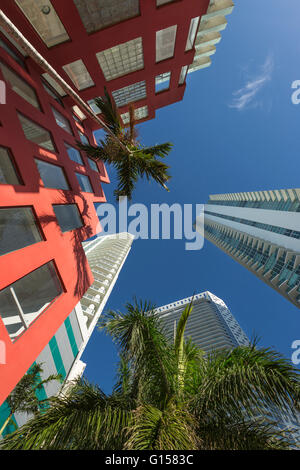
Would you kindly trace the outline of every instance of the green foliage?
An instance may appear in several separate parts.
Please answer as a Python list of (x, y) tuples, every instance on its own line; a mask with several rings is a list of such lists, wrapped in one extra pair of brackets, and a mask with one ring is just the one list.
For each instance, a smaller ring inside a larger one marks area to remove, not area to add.
[(116, 384), (111, 395), (105, 395), (99, 387), (90, 384), (84, 380), (77, 381), (64, 396), (57, 397), (51, 400), (51, 407), (44, 413), (38, 415), (2, 442), (2, 449), (64, 449), (157, 450), (230, 449), (234, 450), (289, 449), (292, 443), (289, 431), (279, 431), (278, 424), (284, 411), (291, 413), (299, 409), (299, 374), (289, 361), (272, 349), (258, 348), (256, 343), (206, 355), (189, 340), (184, 340), (184, 330), (193, 305), (187, 307), (178, 323), (175, 340), (168, 339), (160, 319), (155, 313), (153, 304), (134, 301), (127, 304), (125, 313), (110, 311), (100, 319), (99, 327), (111, 336), (119, 352), (120, 360)]
[(17, 412), (22, 412), (37, 415), (41, 409), (48, 405), (48, 399), (42, 400), (37, 397), (37, 392), (43, 389), (44, 384), (54, 380), (60, 380), (62, 379), (61, 375), (51, 375), (42, 381), (40, 375), (43, 371), (41, 364), (35, 363), (18, 383), (6, 400), (10, 409), (10, 414), (0, 431), (0, 436), (10, 421), (13, 414)]
[(115, 194), (118, 200), (120, 196), (126, 196), (131, 199), (134, 188), (139, 178), (144, 177), (148, 180), (153, 180), (168, 190), (166, 183), (170, 178), (167, 165), (159, 160), (166, 157), (172, 149), (172, 143), (165, 143), (150, 147), (143, 146), (136, 138), (137, 133), (135, 129), (134, 111), (133, 107), (130, 107), (130, 122), (128, 130), (122, 126), (120, 117), (116, 105), (105, 88), (105, 93), (104, 97), (95, 99), (95, 103), (102, 113), (101, 116), (109, 129), (114, 135), (123, 145), (122, 147), (107, 131), (104, 139), (100, 141), (98, 147), (87, 145), (77, 142), (78, 147), (94, 159), (103, 161), (112, 165), (116, 168), (118, 176), (118, 185)]

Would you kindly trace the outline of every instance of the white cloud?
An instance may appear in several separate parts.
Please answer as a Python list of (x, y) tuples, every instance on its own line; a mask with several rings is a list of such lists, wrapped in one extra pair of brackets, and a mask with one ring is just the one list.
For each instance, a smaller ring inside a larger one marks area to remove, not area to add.
[(272, 56), (268, 56), (265, 62), (256, 76), (248, 81), (243, 87), (233, 93), (234, 97), (232, 101), (229, 105), (229, 107), (234, 108), (240, 110), (246, 109), (250, 107), (258, 107), (261, 103), (257, 102), (255, 99), (257, 95), (262, 89), (265, 85), (265, 84), (271, 80), (274, 67), (274, 62)]

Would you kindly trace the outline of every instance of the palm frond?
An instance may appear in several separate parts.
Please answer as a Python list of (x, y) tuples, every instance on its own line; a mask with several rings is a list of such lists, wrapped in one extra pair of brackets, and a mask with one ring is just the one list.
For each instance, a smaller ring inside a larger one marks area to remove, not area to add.
[(118, 200), (121, 196), (126, 196), (130, 201), (132, 198), (132, 193), (136, 184), (138, 177), (135, 166), (132, 163), (132, 157), (128, 155), (122, 158), (119, 162), (115, 162), (115, 166), (117, 170), (118, 178), (118, 184), (117, 188), (114, 192)]
[(198, 403), (204, 409), (218, 409), (221, 405), (232, 411), (241, 407), (247, 412), (249, 416), (253, 416), (253, 410), (263, 413), (267, 408), (271, 408), (275, 414), (276, 409), (290, 413), (299, 407), (299, 373), (290, 362), (277, 352), (267, 348), (259, 349), (251, 345), (238, 347), (230, 351), (216, 352), (208, 358), (203, 371), (202, 381), (199, 385)]
[(83, 144), (77, 140), (77, 145), (78, 149), (87, 153), (87, 155), (91, 157), (96, 160), (102, 160), (104, 163), (113, 164), (117, 158), (120, 153), (121, 155), (120, 148), (116, 142), (111, 139), (107, 138), (106, 140), (100, 140), (97, 147), (87, 144)]
[[(176, 363), (171, 345), (169, 341), (165, 336), (160, 318), (153, 311), (153, 306), (149, 303), (138, 303), (136, 300), (134, 304), (128, 303), (126, 306), (126, 314), (124, 315), (110, 310), (100, 321), (99, 325), (100, 329), (105, 328), (106, 332), (110, 335), (123, 355), (130, 361), (133, 369), (133, 379), (138, 376), (138, 382), (142, 389), (141, 393), (144, 397), (147, 395), (151, 401), (159, 400), (166, 400), (171, 393), (176, 367)], [(154, 388), (158, 395), (157, 397), (154, 392)]]
[(119, 365), (117, 371), (117, 380), (115, 385), (114, 386), (113, 390), (113, 394), (117, 394), (122, 396), (127, 395), (125, 396), (129, 396), (131, 391), (130, 387), (130, 383), (132, 378), (132, 375), (129, 361), (127, 359), (124, 355), (121, 354), (120, 357)]
[(262, 418), (257, 418), (250, 420), (237, 419), (233, 420), (229, 416), (223, 415), (222, 417), (206, 416), (199, 421), (198, 433), (202, 438), (202, 442), (201, 449), (210, 450), (286, 450), (292, 447), (293, 440), (290, 432), (279, 430), (274, 422), (268, 422)]
[(167, 143), (159, 144), (154, 146), (148, 147), (142, 147), (143, 152), (148, 155), (155, 157), (165, 158), (170, 152), (172, 150), (173, 144), (169, 142), (165, 142)]
[(109, 94), (105, 86), (104, 89), (104, 96), (102, 97), (95, 98), (94, 102), (101, 112), (101, 117), (104, 121), (108, 127), (115, 135), (119, 137), (122, 133), (122, 127), (120, 118), (119, 113), (116, 106), (114, 101)]
[(296, 414), (299, 410), (300, 383), (298, 370), (286, 359), (278, 353), (268, 348), (259, 348), (256, 341), (248, 346), (204, 354), (190, 340), (184, 341), (184, 332), (191, 308), (190, 304), (178, 324), (175, 345), (170, 339), (152, 303), (136, 301), (126, 304), (125, 313), (109, 311), (100, 320), (99, 327), (111, 336), (119, 351), (120, 363), (117, 382), (112, 394), (107, 397), (98, 386), (93, 386), (86, 381), (78, 380), (65, 394), (50, 400), (50, 408), (36, 416), (0, 443), (1, 449), (39, 449), (150, 450), (178, 450), (203, 449), (246, 450), (287, 449), (295, 446), (291, 430), (281, 430), (283, 413)]
[(111, 400), (97, 387), (92, 385), (85, 381), (80, 381), (71, 388), (66, 395), (62, 395), (51, 400), (51, 407), (44, 413), (30, 420), (22, 427), (1, 442), (1, 448), (5, 450), (22, 449), (26, 450), (35, 449), (49, 449), (53, 450), (66, 449), (97, 449), (122, 448), (125, 436), (124, 432), (130, 421), (131, 412), (120, 406), (120, 402), (116, 404)]
[(145, 176), (148, 180), (152, 179), (158, 183), (166, 189), (167, 189), (165, 184), (170, 178), (168, 171), (169, 167), (165, 164), (140, 150), (133, 153), (136, 158), (135, 162), (136, 170), (142, 177)]
[(176, 333), (174, 345), (175, 353), (178, 363), (178, 384), (181, 389), (184, 385), (184, 377), (187, 364), (184, 347), (184, 334), (187, 322), (192, 312), (193, 306), (192, 308), (193, 300), (186, 307), (182, 313), (178, 323)]
[(185, 410), (171, 403), (163, 410), (159, 409), (153, 406), (145, 405), (140, 406), (133, 414), (133, 420), (128, 431), (128, 439), (125, 445), (125, 449), (132, 450), (193, 450), (199, 447), (200, 441), (195, 431), (195, 422), (193, 417)]

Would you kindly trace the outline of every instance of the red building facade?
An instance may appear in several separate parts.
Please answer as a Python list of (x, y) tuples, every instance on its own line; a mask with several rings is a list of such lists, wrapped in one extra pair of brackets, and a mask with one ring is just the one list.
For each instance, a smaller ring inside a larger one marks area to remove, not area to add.
[[(93, 131), (98, 127), (96, 123), (82, 114), (73, 101), (32, 59), (21, 54), (1, 29), (0, 34), (0, 83), (5, 85), (5, 104), (0, 104), (0, 318), (0, 345), (5, 344), (5, 363), (0, 363), (0, 405), (15, 386), (78, 302), (93, 280), (81, 243), (101, 230), (93, 204), (106, 201), (102, 183), (110, 183), (104, 164), (96, 163), (76, 149), (76, 140), (86, 140), (94, 144)], [(206, 14), (210, 5), (215, 6), (214, 0), (60, 0), (1, 0), (1, 9), (28, 40), (70, 86), (98, 113), (92, 103), (93, 99), (102, 95), (105, 85), (114, 98), (125, 124), (130, 103), (134, 103), (138, 120), (143, 121), (155, 117), (155, 110), (182, 99), (185, 89), (185, 75), (195, 56), (195, 39), (202, 16)], [(220, 0), (226, 4), (231, 0)]]
[[(158, 0), (78, 0), (24, 1), (2, 0), (1, 5), (4, 12), (23, 33), (30, 42), (71, 86), (78, 85), (77, 92), (86, 103), (103, 94), (104, 85), (113, 94), (132, 86), (139, 84), (135, 99), (135, 108), (143, 108), (147, 106), (147, 114), (141, 121), (154, 118), (156, 109), (181, 100), (185, 90), (185, 77), (181, 80), (182, 68), (193, 63), (195, 52), (192, 44), (187, 48), (192, 18), (199, 18), (206, 13), (210, 0), (178, 0), (174, 1)], [(157, 93), (155, 85), (156, 78), (163, 74), (171, 74), (166, 89)], [(56, 37), (52, 36), (40, 24), (51, 19), (59, 32)], [(128, 103), (124, 104), (124, 100), (120, 100), (120, 114), (128, 113)], [(51, 12), (45, 15), (41, 12), (42, 6), (51, 8)], [(86, 80), (80, 79), (79, 74), (86, 75)], [(97, 14), (102, 7), (103, 14)]]
[[(106, 201), (101, 182), (109, 183), (104, 165), (100, 162), (97, 167), (81, 153), (82, 165), (70, 159), (67, 149), (75, 148), (81, 132), (93, 143), (93, 134), (87, 123), (79, 124), (67, 105), (62, 105), (47, 92), (41, 80), (41, 71), (30, 58), (26, 59), (24, 68), (16, 61), (1, 46), (0, 51), (0, 79), (6, 83), (6, 104), (0, 104), (0, 151), (1, 155), (0, 188), (1, 205), (0, 214), (1, 221), (0, 292), (0, 339), (6, 346), (6, 364), (0, 364), (0, 403), (4, 399), (28, 369), (82, 296), (93, 280), (81, 243), (99, 231), (99, 223), (93, 203)], [(10, 323), (19, 314), (17, 305), (12, 306), (9, 289), (21, 278), (25, 283), (20, 294), (26, 309), (30, 308), (27, 297), (35, 296), (36, 279), (25, 281), (28, 275), (49, 263), (58, 284), (57, 295), (47, 299), (40, 292), (36, 307), (46, 307), (33, 320), (25, 318), (26, 328), (17, 323)], [(75, 224), (81, 226), (73, 230), (62, 231), (53, 209), (66, 205), (78, 211), (79, 219)], [(53, 109), (65, 118), (70, 127), (69, 132), (57, 124)], [(24, 92), (28, 85), (39, 106), (34, 106), (22, 97), (31, 91)], [(76, 175), (87, 177), (90, 184), (83, 192)], [(49, 181), (43, 169), (43, 163), (54, 169), (53, 179)], [(38, 133), (38, 128), (50, 133), (50, 140)], [(12, 51), (17, 54), (12, 45), (5, 42)], [(30, 136), (30, 124), (34, 128)], [(48, 150), (53, 145), (54, 150)], [(40, 138), (41, 144), (36, 143)]]

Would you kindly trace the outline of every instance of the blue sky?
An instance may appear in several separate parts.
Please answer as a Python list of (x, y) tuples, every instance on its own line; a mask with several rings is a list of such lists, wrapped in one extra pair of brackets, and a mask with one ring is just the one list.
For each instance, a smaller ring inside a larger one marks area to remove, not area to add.
[[(198, 204), (207, 202), (209, 194), (299, 187), (300, 133), (300, 106), (291, 104), (292, 82), (300, 79), (299, 57), (300, 49), (300, 33), (299, 24), (300, 4), (298, 0), (289, 0), (288, 6), (281, 0), (246, 0), (237, 3), (232, 15), (228, 16), (228, 25), (213, 57), (211, 67), (188, 75), (186, 90), (183, 101), (156, 111), (156, 118), (139, 126), (141, 140), (147, 145), (168, 141), (173, 142), (174, 147), (166, 162), (171, 166), (170, 194), (148, 181), (139, 181), (132, 202), (142, 203), (148, 206), (152, 203), (183, 203)], [(223, 299), (248, 336), (258, 335), (261, 345), (273, 347), (290, 359), (292, 353), (291, 343), (300, 338), (300, 312), (297, 308), (216, 247), (207, 241), (201, 251), (185, 251), (185, 240), (136, 240), (110, 297), (105, 309), (121, 310), (134, 296), (151, 301), (158, 306), (208, 290)], [(87, 364), (85, 375), (91, 381), (97, 383), (109, 394), (115, 377), (115, 367), (118, 359), (116, 351), (109, 338), (95, 329), (82, 358)], [(114, 172), (108, 168), (112, 183), (103, 187), (109, 203), (113, 201), (113, 191), (116, 185)]]

